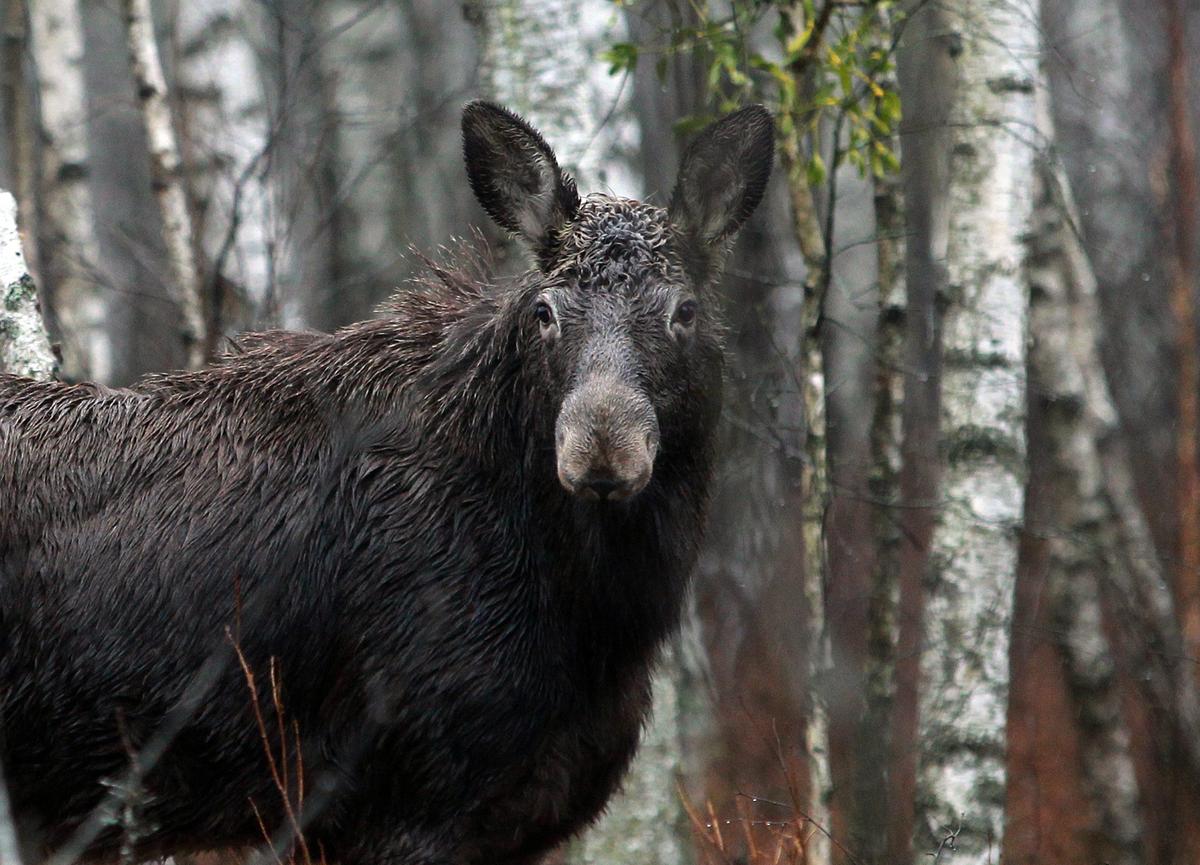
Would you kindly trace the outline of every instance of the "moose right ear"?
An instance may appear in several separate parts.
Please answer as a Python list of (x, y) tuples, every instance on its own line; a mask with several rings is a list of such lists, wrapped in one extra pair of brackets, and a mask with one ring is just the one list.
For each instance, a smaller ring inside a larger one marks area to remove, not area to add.
[(684, 154), (669, 209), (671, 220), (687, 234), (704, 245), (718, 244), (731, 238), (743, 224), (760, 202), (771, 172), (774, 148), (774, 124), (770, 113), (762, 105), (752, 105), (737, 111), (713, 123), (700, 132)]
[(473, 101), (465, 107), (462, 120), (464, 155), (470, 184), (478, 201), (497, 224), (522, 238), (540, 258), (553, 241), (558, 228), (574, 216), (580, 203), (574, 181), (560, 170), (553, 152), (539, 133), (517, 115), (499, 106), (483, 101)]

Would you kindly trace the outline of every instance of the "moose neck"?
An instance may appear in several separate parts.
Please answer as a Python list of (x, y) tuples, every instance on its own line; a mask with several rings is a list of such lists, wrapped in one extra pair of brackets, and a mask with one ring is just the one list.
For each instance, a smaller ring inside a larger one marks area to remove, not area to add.
[(553, 625), (577, 662), (616, 673), (629, 665), (643, 664), (676, 626), (701, 534), (711, 471), (713, 418), (700, 418), (694, 427), (666, 429), (650, 484), (629, 501), (609, 503), (583, 501), (565, 491), (555, 471), (554, 424), (560, 405), (548, 397), (531, 359), (534, 346), (521, 326), (531, 301), (525, 288), (502, 294), (481, 296), (446, 327), (438, 352), (421, 377), (425, 409), (440, 437), (458, 443), (467, 462), (517, 497), (513, 510), (532, 532), (531, 568), (553, 610)]
[(631, 499), (617, 502), (585, 501), (565, 491), (555, 473), (552, 442), (528, 443), (537, 466), (527, 479), (528, 505), (547, 565), (538, 571), (556, 614), (560, 616), (565, 649), (596, 683), (610, 676), (620, 677), (627, 670), (644, 671), (646, 662), (677, 627), (698, 548), (705, 515), (712, 447), (700, 430), (692, 441), (665, 440), (648, 487)]

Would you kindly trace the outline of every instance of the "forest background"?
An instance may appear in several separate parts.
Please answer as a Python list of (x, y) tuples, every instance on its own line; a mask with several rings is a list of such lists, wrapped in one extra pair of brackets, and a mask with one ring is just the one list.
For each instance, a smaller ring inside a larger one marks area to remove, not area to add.
[[(1200, 862), (1200, 347), (1197, 343), (1197, 124), (1200, 112), (1200, 21), (1187, 0), (250, 0), (0, 0), (0, 187), (15, 194), (31, 281), (5, 271), (0, 367), (120, 387), (148, 373), (204, 363), (244, 329), (333, 328), (366, 317), (453, 238), (480, 232), (504, 273), (521, 268), (521, 256), (474, 204), (462, 170), (457, 115), (476, 96), (506, 103), (540, 128), (583, 188), (666, 202), (686, 135), (720, 112), (757, 100), (777, 115), (780, 157), (767, 199), (740, 238), (723, 281), (731, 348), (720, 474), (686, 629), (672, 646), (657, 682), (655, 718), (626, 791), (599, 826), (559, 856), (570, 863), (1171, 863)], [(33, 283), (58, 354), (35, 338)]]

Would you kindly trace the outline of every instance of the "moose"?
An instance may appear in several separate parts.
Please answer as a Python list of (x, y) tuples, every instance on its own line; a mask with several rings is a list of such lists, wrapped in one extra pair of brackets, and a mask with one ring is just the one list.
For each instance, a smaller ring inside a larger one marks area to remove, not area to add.
[(471, 188), (488, 215), (525, 245), (535, 264), (519, 279), (491, 278), (469, 267), (435, 264), (372, 319), (328, 334), (264, 332), (204, 370), (150, 376), (127, 390), (0, 376), (0, 760), (10, 820), (24, 862), (114, 861), (271, 844), (284, 856), (303, 846), (312, 861), (419, 865), (530, 864), (599, 816), (637, 749), (658, 650), (677, 624), (703, 529), (721, 401), (723, 339), (715, 285), (730, 241), (762, 198), (772, 165), (773, 121), (755, 105), (715, 121), (688, 146), (667, 208), (597, 193), (582, 198), (540, 133), (501, 106), (473, 101), (462, 113), (464, 155)]

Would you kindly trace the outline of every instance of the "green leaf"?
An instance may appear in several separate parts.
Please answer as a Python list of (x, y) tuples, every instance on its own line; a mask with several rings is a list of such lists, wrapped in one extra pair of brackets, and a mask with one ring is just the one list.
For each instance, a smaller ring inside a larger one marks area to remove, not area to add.
[(610, 64), (609, 75), (617, 75), (627, 70), (632, 70), (636, 65), (639, 53), (639, 48), (637, 44), (628, 42), (615, 43), (611, 48), (601, 53), (600, 59)]
[(887, 90), (879, 102), (878, 114), (883, 118), (886, 118), (890, 125), (902, 118), (901, 102), (899, 93), (893, 90)]
[(685, 116), (673, 124), (673, 130), (676, 135), (680, 137), (687, 137), (699, 131), (709, 124), (713, 119), (703, 114)]
[(818, 151), (814, 152), (807, 164), (806, 169), (806, 175), (807, 181), (810, 187), (816, 187), (822, 184), (825, 180), (827, 174), (827, 170), (824, 162)]

